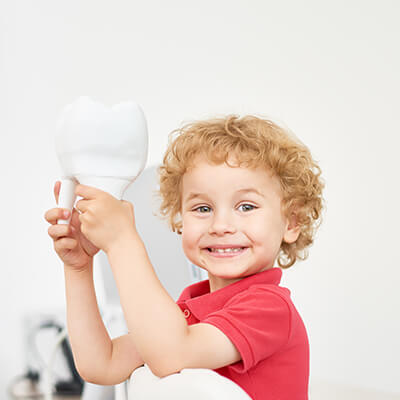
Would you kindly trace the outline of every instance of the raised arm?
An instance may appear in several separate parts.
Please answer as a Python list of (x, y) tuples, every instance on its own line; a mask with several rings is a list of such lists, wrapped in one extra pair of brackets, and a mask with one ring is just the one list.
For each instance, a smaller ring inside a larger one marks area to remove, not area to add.
[(88, 267), (80, 271), (74, 270), (65, 265), (64, 268), (66, 291), (67, 315), (67, 322), (68, 332), (75, 363), (79, 373), (85, 381), (103, 385), (113, 385), (125, 381), (135, 369), (144, 364), (136, 349), (131, 335), (127, 334), (111, 340), (102, 320), (99, 310), (96, 297), (93, 278), (93, 262)]
[[(78, 211), (74, 208), (71, 218), (70, 224), (59, 224), (58, 221), (69, 217), (70, 211), (58, 207), (48, 210), (45, 214), (45, 220), (51, 224), (48, 230), (49, 235), (53, 240), (55, 251), (63, 262), (65, 278), (67, 311), (67, 326), (75, 363), (80, 374), (87, 381), (104, 385), (120, 383), (124, 380), (139, 366), (143, 364), (130, 335), (127, 335), (111, 340), (101, 318), (96, 298), (93, 277), (93, 258), (99, 249), (82, 234)], [(54, 194), (57, 204), (59, 195), (61, 182), (57, 181), (54, 186)], [(67, 211), (69, 215), (63, 215)]]
[(177, 372), (185, 368), (201, 368), (216, 369), (238, 361), (242, 358), (235, 346), (225, 334), (214, 326), (204, 323), (188, 326), (181, 310), (162, 285), (155, 273), (142, 242), (138, 236), (132, 236), (116, 244), (108, 253), (109, 260), (115, 277), (125, 317), (128, 327), (131, 332), (138, 350), (146, 363), (155, 375), (162, 377)]
[[(129, 331), (133, 338), (138, 353), (154, 374), (161, 377), (179, 371), (184, 368), (210, 368), (215, 369), (238, 361), (241, 357), (236, 348), (226, 335), (217, 328), (209, 324), (194, 328), (188, 326), (181, 310), (162, 285), (157, 276), (149, 259), (144, 245), (135, 227), (133, 205), (129, 202), (119, 200), (107, 193), (89, 186), (78, 185), (75, 194), (84, 198), (76, 203), (76, 207), (80, 212), (79, 218), (83, 235), (95, 245), (107, 254), (117, 285), (122, 307)], [(107, 343), (102, 335), (98, 339), (107, 349)], [(109, 350), (100, 358), (109, 357)], [(84, 369), (85, 360), (81, 364)]]

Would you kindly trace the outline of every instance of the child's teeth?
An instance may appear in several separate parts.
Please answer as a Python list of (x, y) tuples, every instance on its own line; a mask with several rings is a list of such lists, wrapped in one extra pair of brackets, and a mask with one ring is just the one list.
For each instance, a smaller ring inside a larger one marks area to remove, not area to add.
[(214, 252), (220, 253), (233, 252), (237, 252), (241, 250), (243, 248), (231, 248), (221, 249), (219, 248), (215, 249), (217, 248), (212, 248), (211, 251)]

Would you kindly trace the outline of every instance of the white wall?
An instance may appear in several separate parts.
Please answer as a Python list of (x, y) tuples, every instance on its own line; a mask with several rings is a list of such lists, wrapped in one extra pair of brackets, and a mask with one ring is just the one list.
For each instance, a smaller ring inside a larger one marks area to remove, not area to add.
[(64, 292), (62, 267), (52, 248), (43, 214), (54, 205), (52, 187), (59, 174), (53, 143), (54, 128), (60, 109), (80, 95), (88, 95), (109, 104), (132, 98), (141, 104), (147, 116), (150, 134), (150, 166), (160, 162), (169, 132), (185, 121), (227, 113), (252, 113), (271, 117), (286, 124), (307, 144), (322, 168), (326, 182), (327, 213), (309, 259), (285, 273), (284, 283), (291, 288), (294, 299), (305, 320), (311, 338), (311, 377), (400, 394), (398, 359), (400, 354), (398, 226), (398, 172), (400, 81), (399, 22), (400, 4), (397, 0), (366, 1), (247, 1), (243, 0), (197, 1), (105, 1), (3, 0), (0, 6), (0, 64), (1, 134), (0, 157), (2, 196), (0, 307), (1, 321), (0, 384), (1, 389), (24, 368), (22, 317), (28, 312), (64, 308)]

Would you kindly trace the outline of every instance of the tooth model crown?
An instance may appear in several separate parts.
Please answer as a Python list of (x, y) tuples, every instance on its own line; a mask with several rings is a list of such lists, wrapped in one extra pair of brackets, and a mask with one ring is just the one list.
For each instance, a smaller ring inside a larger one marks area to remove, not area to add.
[(65, 108), (58, 123), (56, 138), (56, 151), (65, 176), (72, 177), (79, 175), (89, 175), (93, 176), (135, 178), (143, 170), (147, 157), (147, 129), (145, 117), (139, 106), (132, 102), (121, 103), (109, 108), (100, 103), (92, 101), (89, 97), (80, 97), (79, 99)]
[(135, 102), (126, 102), (115, 105), (110, 108), (87, 97), (81, 97), (64, 109), (58, 122), (55, 139), (56, 151), (63, 174), (60, 194), (59, 207), (72, 209), (75, 200), (74, 190), (77, 183), (96, 187), (121, 199), (126, 189), (142, 171), (146, 163), (148, 150), (148, 139), (146, 119), (140, 107)]

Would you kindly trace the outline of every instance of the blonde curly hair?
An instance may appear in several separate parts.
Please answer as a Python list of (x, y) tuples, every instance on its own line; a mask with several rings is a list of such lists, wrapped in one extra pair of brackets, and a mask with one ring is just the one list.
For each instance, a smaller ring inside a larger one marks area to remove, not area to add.
[(322, 220), (321, 214), (323, 207), (322, 191), (324, 184), (321, 178), (321, 169), (313, 159), (308, 148), (291, 133), (269, 120), (250, 115), (240, 118), (236, 115), (229, 115), (224, 118), (217, 118), (189, 123), (169, 134), (169, 144), (163, 159), (163, 164), (158, 168), (159, 186), (157, 193), (161, 198), (160, 216), (167, 219), (172, 231), (182, 234), (182, 222), (180, 218), (182, 178), (186, 171), (191, 167), (196, 156), (204, 156), (212, 163), (219, 164), (228, 163), (228, 159), (233, 155), (238, 166), (250, 168), (264, 167), (270, 171), (279, 179), (283, 194), (282, 201), (282, 214), (288, 217), (294, 214), (300, 229), (299, 238), (293, 243), (282, 242), (277, 260), (280, 267), (289, 269), (298, 259), (305, 260), (308, 256), (308, 247), (313, 243), (314, 235)]

